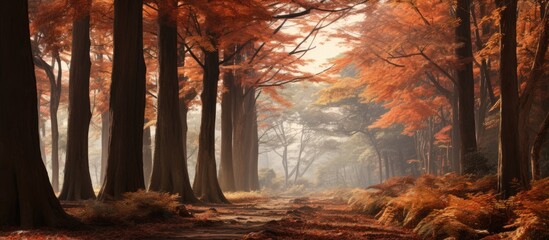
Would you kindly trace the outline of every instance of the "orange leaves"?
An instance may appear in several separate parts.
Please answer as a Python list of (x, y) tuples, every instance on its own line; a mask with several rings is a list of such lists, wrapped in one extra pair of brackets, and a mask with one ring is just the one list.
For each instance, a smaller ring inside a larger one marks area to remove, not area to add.
[(416, 0), (418, 1), (397, 1), (377, 2), (364, 9), (364, 19), (355, 25), (340, 32), (335, 36), (347, 38), (353, 49), (335, 61), (337, 71), (353, 65), (358, 71), (356, 78), (352, 84), (347, 80), (341, 80), (330, 88), (324, 91), (320, 102), (327, 102), (331, 99), (335, 100), (344, 99), (348, 96), (356, 95), (355, 90), (362, 89), (357, 95), (365, 102), (372, 101), (382, 103), (388, 111), (373, 123), (369, 128), (388, 128), (394, 125), (400, 125), (404, 126), (403, 134), (411, 135), (416, 131), (426, 127), (426, 121), (432, 117), (438, 118), (438, 111), (443, 106), (448, 107), (447, 93), (442, 91), (453, 92), (453, 85), (450, 71), (458, 65), (454, 56), (455, 45), (453, 41), (453, 31), (456, 21), (448, 12), (451, 6), (451, 1)]
[(444, 127), (438, 132), (434, 136), (437, 143), (448, 145), (451, 141), (450, 134), (452, 127), (451, 125), (448, 125)]

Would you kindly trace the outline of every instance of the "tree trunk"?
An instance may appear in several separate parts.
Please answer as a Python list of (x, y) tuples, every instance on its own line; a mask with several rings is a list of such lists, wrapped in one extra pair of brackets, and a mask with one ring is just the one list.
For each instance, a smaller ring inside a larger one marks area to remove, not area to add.
[(27, 1), (6, 1), (0, 11), (0, 60), (0, 83), (4, 88), (9, 90), (0, 95), (0, 146), (0, 188), (2, 192), (0, 196), (0, 226), (10, 225), (28, 228), (43, 226), (62, 226), (71, 222), (59, 203), (48, 180), (47, 172), (41, 158), (39, 143), (37, 93), (30, 39)]
[[(487, 112), (490, 105), (495, 103), (495, 98), (491, 86), (490, 68), (488, 62), (486, 58), (482, 58), (480, 66), (480, 102), (478, 112), (478, 116), (476, 121), (477, 127), (477, 144), (480, 144), (481, 138), (484, 134), (485, 130), (485, 126), (484, 125)], [(475, 44), (478, 52), (484, 48), (484, 44), (482, 40), (482, 36), (487, 36), (490, 32), (490, 26), (488, 23), (484, 23), (479, 27), (475, 10), (474, 5), (471, 9), (471, 14), (475, 28)], [(486, 15), (486, 10), (485, 3), (481, 1), (478, 2), (479, 8), (479, 14), (478, 18), (483, 19)], [(482, 35), (480, 34), (482, 29)]]
[(223, 194), (219, 185), (217, 177), (215, 154), (215, 124), (217, 92), (219, 76), (219, 51), (204, 51), (205, 59), (203, 81), (203, 89), (201, 95), (202, 106), (201, 123), (199, 138), (199, 147), (195, 178), (193, 185), (193, 189), (196, 195), (204, 202), (219, 203), (229, 203)]
[(427, 171), (426, 169), (427, 174), (437, 175), (436, 174), (436, 162), (435, 164), (436, 157), (434, 143), (434, 133), (435, 135), (434, 128), (434, 124), (432, 118), (430, 118), (428, 122), (429, 126), (425, 136), (427, 139), (426, 138), (427, 152)]
[(91, 115), (89, 93), (89, 86), (91, 62), (90, 57), (90, 38), (89, 34), (90, 22), (89, 8), (91, 4), (90, 0), (75, 6), (76, 12), (84, 14), (74, 19), (72, 35), (73, 36), (70, 74), (69, 79), (69, 113), (67, 143), (67, 151), (65, 165), (63, 187), (59, 199), (73, 201), (78, 200), (95, 198), (95, 194), (93, 188), (89, 171), (88, 148), (88, 134)]
[[(219, 181), (221, 188), (225, 191), (235, 191), (235, 179), (233, 167), (233, 106), (234, 102), (233, 95), (234, 97), (233, 91), (235, 90), (234, 83), (235, 74), (233, 70), (229, 70), (225, 72), (223, 81), (224, 91), (222, 95), (221, 110), (221, 154), (219, 176)], [(233, 52), (230, 50), (226, 50), (224, 54), (225, 58)]]
[(461, 65), (457, 69), (457, 74), (459, 101), (459, 125), (461, 141), (461, 168), (463, 174), (479, 174), (482, 168), (482, 158), (477, 158), (477, 149), (475, 125), (475, 107), (474, 82), (472, 60), (473, 60), (470, 24), (470, 0), (457, 0), (456, 16), (460, 22), (455, 31), (456, 40), (459, 46), (455, 51), (457, 58)]
[[(150, 127), (148, 127), (143, 130), (143, 167), (144, 181), (146, 188), (151, 183), (151, 179), (153, 166), (153, 159), (152, 142), (151, 131)], [(143, 121), (148, 123), (148, 120)]]
[[(455, 173), (459, 174), (461, 171), (460, 155), (461, 147), (459, 125), (459, 111), (458, 98), (456, 93), (451, 100), (452, 116), (452, 128), (451, 132), (452, 152), (452, 169)], [(455, 86), (456, 91), (458, 86)]]
[(517, 70), (516, 37), (517, 2), (513, 0), (497, 0), (498, 7), (505, 7), (501, 13), (500, 24), (500, 33), (502, 36), (500, 44), (500, 92), (501, 97), (500, 112), (499, 152), (498, 171), (498, 191), (504, 199), (514, 195), (520, 190), (528, 187), (528, 182), (523, 173), (526, 170), (524, 165), (520, 160), (519, 136), (518, 125), (519, 104), (518, 91)]
[(260, 189), (259, 178), (258, 174), (259, 168), (258, 170), (259, 152), (259, 139), (258, 130), (257, 115), (255, 97), (255, 91), (254, 94), (254, 102), (253, 109), (251, 115), (252, 115), (251, 132), (252, 136), (251, 139), (251, 143), (250, 170), (249, 174), (250, 190), (253, 191), (259, 191)]
[(109, 112), (105, 112), (101, 114), (102, 123), (101, 130), (101, 180), (101, 184), (102, 186), (106, 175), (106, 171), (107, 167), (109, 142), (110, 120), (110, 116)]
[(61, 60), (59, 57), (59, 53), (54, 53), (55, 57), (57, 61), (57, 80), (53, 81), (50, 81), (51, 92), (50, 95), (50, 111), (51, 133), (51, 171), (52, 175), (51, 180), (54, 192), (59, 193), (59, 122), (57, 118), (57, 112), (59, 109), (59, 103), (61, 100), (61, 87), (62, 71)]
[[(529, 160), (533, 160), (533, 158), (529, 159), (531, 143), (530, 132), (529, 125), (530, 127), (530, 114), (533, 104), (535, 96), (539, 92), (540, 84), (545, 68), (543, 68), (546, 54), (549, 43), (549, 19), (546, 14), (542, 20), (543, 24), (542, 31), (540, 35), (536, 49), (536, 52), (533, 65), (525, 87), (523, 93), (520, 98), (519, 108), (520, 110), (519, 120), (520, 152), (521, 164), (527, 166)], [(546, 9), (549, 7), (549, 3), (545, 3), (545, 6), (542, 6), (541, 9)], [(521, 173), (527, 175), (527, 170), (525, 170)], [(532, 165), (537, 164), (532, 162)]]
[(388, 152), (386, 151), (385, 150), (382, 154), (384, 160), (385, 170), (385, 180), (388, 180), (390, 178), (390, 174), (389, 161)]
[[(185, 168), (188, 169), (187, 164), (188, 157), (187, 154), (187, 136), (188, 128), (187, 121), (188, 107), (188, 103), (196, 97), (197, 93), (194, 89), (187, 93), (179, 99), (179, 112), (181, 127), (182, 148), (183, 162)], [(184, 67), (185, 54), (184, 47), (179, 47), (178, 63), (178, 67)], [(179, 82), (179, 90), (183, 89), (186, 83), (187, 79), (182, 73), (178, 78)]]
[(288, 151), (288, 146), (286, 145), (284, 145), (283, 149), (282, 160), (285, 176), (285, 188), (289, 187), (288, 186), (289, 177), (288, 164), (288, 159), (287, 155)]
[(533, 148), (531, 154), (531, 160), (532, 164), (531, 168), (532, 172), (532, 179), (535, 180), (539, 180), (541, 175), (541, 169), (540, 171), (539, 161), (543, 144), (545, 143), (547, 135), (549, 131), (549, 113), (548, 113), (545, 118), (539, 129), (535, 139), (534, 141)]
[(114, 0), (114, 54), (110, 95), (110, 103), (111, 125), (108, 162), (106, 178), (99, 196), (100, 199), (112, 198), (119, 199), (123, 193), (136, 191), (145, 188), (143, 173), (143, 155), (142, 148), (145, 101), (145, 74), (146, 70), (143, 56), (142, 21), (142, 0)]
[(248, 113), (249, 99), (252, 93), (247, 89), (243, 88), (240, 83), (236, 83), (233, 92), (234, 96), (233, 115), (233, 158), (232, 156), (235, 182), (235, 191), (250, 191), (249, 181), (250, 165), (249, 157), (250, 155), (250, 137), (249, 131), (251, 127), (248, 118), (250, 114)]
[(181, 201), (187, 203), (197, 202), (190, 184), (186, 162), (186, 156), (184, 156), (183, 146), (182, 129), (179, 108), (179, 93), (177, 53), (177, 1), (172, 0), (158, 3), (159, 14), (158, 18), (159, 30), (159, 43), (158, 47), (159, 53), (159, 82), (157, 116), (153, 173), (155, 182), (151, 182), (150, 189), (155, 191), (168, 192), (173, 194), (177, 194), (181, 197)]

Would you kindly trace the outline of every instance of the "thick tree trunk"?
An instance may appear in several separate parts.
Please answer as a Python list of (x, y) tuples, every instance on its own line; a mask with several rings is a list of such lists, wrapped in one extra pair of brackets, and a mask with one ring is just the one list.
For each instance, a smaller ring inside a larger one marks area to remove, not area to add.
[(89, 34), (90, 26), (90, 21), (89, 8), (92, 2), (88, 0), (87, 2), (75, 6), (77, 12), (84, 14), (73, 21), (71, 66), (69, 80), (69, 114), (67, 144), (67, 151), (65, 165), (63, 187), (59, 199), (72, 201), (77, 200), (96, 198), (93, 188), (89, 171), (88, 152), (88, 134), (91, 115), (89, 93), (89, 84), (91, 63), (90, 56), (90, 38)]
[(110, 124), (110, 116), (109, 112), (105, 112), (101, 114), (102, 123), (101, 130), (101, 181), (101, 185), (103, 184), (106, 174), (108, 159), (109, 138)]
[[(151, 178), (153, 169), (153, 159), (152, 142), (151, 131), (150, 127), (148, 127), (143, 130), (143, 168), (144, 180), (145, 186), (149, 186), (151, 182)], [(146, 123), (149, 120), (145, 120)]]
[(62, 226), (69, 223), (69, 218), (59, 203), (48, 180), (47, 172), (41, 158), (39, 142), (36, 79), (34, 73), (33, 60), (30, 41), (27, 1), (6, 1), (0, 11), (0, 60), (0, 83), (4, 88), (9, 90), (0, 95), (0, 157), (0, 188), (2, 192), (0, 196), (0, 226), (8, 225), (19, 226), (26, 228), (45, 226)]
[(477, 149), (475, 125), (475, 107), (474, 82), (472, 60), (473, 60), (472, 49), (470, 23), (470, 0), (457, 0), (456, 16), (460, 22), (455, 31), (456, 40), (459, 45), (455, 52), (460, 65), (457, 70), (458, 89), (459, 99), (459, 125), (461, 141), (461, 169), (463, 174), (480, 174), (484, 164), (482, 158), (477, 158)]
[[(219, 176), (219, 181), (221, 188), (225, 191), (235, 191), (235, 179), (233, 167), (233, 104), (234, 106), (233, 91), (235, 90), (234, 83), (235, 74), (233, 70), (229, 70), (225, 72), (223, 81), (224, 91), (222, 95), (221, 110), (221, 154)], [(224, 54), (226, 58), (233, 51), (226, 50)]]
[(159, 28), (159, 42), (158, 46), (159, 54), (159, 79), (158, 106), (155, 142), (154, 162), (153, 175), (155, 175), (153, 183), (151, 182), (150, 189), (155, 191), (166, 192), (177, 194), (181, 197), (181, 201), (187, 203), (197, 202), (190, 184), (186, 162), (186, 156), (184, 156), (183, 145), (182, 130), (179, 107), (179, 93), (177, 53), (177, 1), (173, 0), (169, 1), (159, 2), (158, 6), (159, 12), (158, 20)]
[(111, 125), (108, 162), (106, 178), (99, 196), (100, 199), (113, 198), (118, 199), (126, 192), (130, 192), (145, 188), (143, 173), (143, 155), (142, 148), (145, 101), (145, 74), (146, 70), (143, 55), (142, 22), (142, 0), (114, 0), (114, 56), (110, 94), (110, 103)]
[(206, 50), (204, 53), (205, 57), (203, 83), (203, 89), (201, 94), (202, 106), (201, 124), (199, 138), (199, 147), (195, 178), (193, 185), (193, 189), (196, 195), (204, 202), (219, 203), (229, 203), (223, 194), (219, 185), (217, 177), (215, 154), (215, 126), (217, 94), (219, 75), (219, 51), (210, 52)]
[(520, 160), (519, 135), (518, 127), (519, 121), (518, 117), (519, 111), (518, 83), (517, 78), (516, 32), (517, 10), (517, 2), (513, 0), (497, 0), (498, 7), (505, 7), (501, 13), (500, 24), (500, 33), (502, 36), (500, 44), (500, 90), (501, 94), (500, 117), (498, 177), (498, 190), (503, 198), (507, 198), (514, 195), (522, 189), (528, 187), (528, 182), (523, 173), (526, 170), (524, 164)]

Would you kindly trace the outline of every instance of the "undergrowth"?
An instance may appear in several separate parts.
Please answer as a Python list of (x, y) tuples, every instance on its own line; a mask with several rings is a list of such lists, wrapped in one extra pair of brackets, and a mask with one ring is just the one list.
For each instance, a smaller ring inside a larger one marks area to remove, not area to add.
[(171, 218), (177, 215), (182, 216), (190, 216), (185, 207), (180, 203), (178, 195), (172, 195), (164, 193), (139, 191), (131, 193), (125, 193), (121, 200), (101, 202), (102, 201), (87, 201), (84, 210), (78, 216), (83, 222), (98, 225), (131, 225), (144, 222)]
[(352, 210), (373, 216), (381, 223), (387, 225), (400, 226), (411, 229), (422, 238), (429, 239), (527, 239), (549, 239), (549, 178), (534, 182), (531, 190), (522, 192), (515, 197), (508, 200), (499, 200), (495, 193), (497, 181), (496, 176), (490, 176), (479, 179), (473, 179), (469, 177), (448, 174), (440, 177), (425, 175), (416, 179), (409, 177), (398, 177), (390, 179), (383, 183), (359, 190), (358, 189), (346, 190), (346, 193), (333, 193), (344, 196), (349, 195), (348, 202)]

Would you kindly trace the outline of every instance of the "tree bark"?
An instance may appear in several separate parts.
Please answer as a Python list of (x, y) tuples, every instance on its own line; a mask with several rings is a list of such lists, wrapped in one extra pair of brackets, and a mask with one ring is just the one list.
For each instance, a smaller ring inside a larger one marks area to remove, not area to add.
[(142, 23), (142, 0), (114, 0), (114, 54), (110, 95), (110, 104), (111, 124), (107, 173), (103, 186), (99, 195), (99, 199), (116, 198), (121, 198), (123, 193), (136, 191), (145, 188), (143, 173), (143, 156), (142, 147), (145, 101), (145, 75), (146, 71), (143, 54)]
[(88, 134), (91, 115), (89, 93), (89, 86), (91, 62), (90, 57), (90, 38), (89, 34), (90, 26), (90, 20), (89, 9), (92, 1), (88, 1), (74, 5), (76, 12), (83, 15), (76, 17), (73, 22), (73, 29), (72, 34), (73, 38), (70, 74), (69, 79), (69, 113), (67, 143), (67, 150), (64, 173), (64, 178), (63, 187), (59, 199), (71, 201), (96, 198), (93, 188), (89, 171), (88, 148)]
[[(224, 91), (222, 95), (221, 110), (221, 154), (219, 176), (219, 181), (221, 188), (225, 191), (235, 191), (235, 179), (233, 167), (233, 115), (234, 95), (233, 91), (235, 90), (234, 83), (235, 73), (232, 69), (225, 72), (223, 80)], [(225, 50), (224, 58), (227, 58), (233, 51), (231, 50)]]
[(500, 92), (501, 97), (500, 112), (499, 152), (498, 165), (498, 191), (504, 199), (514, 195), (519, 191), (528, 187), (528, 181), (524, 173), (526, 169), (524, 165), (520, 160), (519, 136), (518, 126), (519, 122), (518, 116), (519, 112), (518, 82), (517, 77), (516, 33), (517, 9), (517, 2), (513, 0), (497, 0), (498, 7), (504, 7), (500, 19), (500, 33), (502, 36), (500, 43)]
[(51, 186), (48, 182), (48, 176), (41, 158), (39, 142), (37, 94), (36, 84), (30, 40), (27, 1), (7, 1), (0, 10), (0, 59), (0, 83), (4, 88), (9, 90), (0, 95), (0, 157), (0, 187), (3, 191), (0, 195), (0, 226), (10, 225), (28, 228), (43, 226), (62, 226), (71, 223), (70, 217), (65, 213), (55, 195)]
[(204, 202), (219, 203), (229, 203), (223, 194), (219, 185), (217, 177), (215, 154), (215, 125), (218, 82), (219, 78), (219, 52), (217, 51), (204, 51), (205, 58), (204, 65), (203, 88), (201, 95), (202, 107), (201, 124), (199, 138), (199, 147), (195, 178), (193, 185), (193, 189), (196, 195)]
[(455, 52), (460, 65), (456, 71), (457, 75), (459, 100), (459, 125), (461, 141), (461, 165), (462, 174), (479, 174), (483, 168), (483, 159), (477, 157), (477, 147), (475, 125), (475, 107), (474, 82), (472, 60), (473, 60), (470, 24), (470, 0), (457, 0), (456, 14), (459, 24), (455, 30), (456, 40), (459, 45), (456, 49)]
[(198, 201), (194, 194), (190, 184), (186, 162), (186, 156), (184, 156), (183, 146), (182, 129), (179, 108), (179, 87), (177, 55), (177, 1), (172, 0), (168, 1), (162, 1), (158, 3), (159, 17), (158, 15), (159, 35), (159, 42), (158, 46), (159, 54), (159, 81), (157, 122), (156, 127), (154, 161), (153, 175), (160, 175), (153, 178), (155, 181), (151, 183), (150, 189), (155, 191), (166, 192), (179, 195), (182, 202), (191, 203)]

